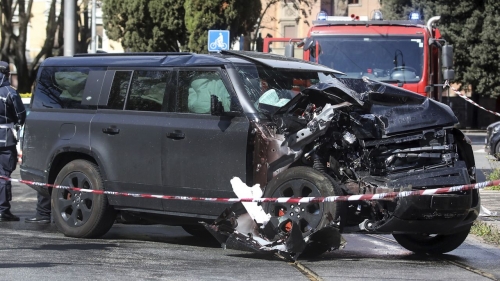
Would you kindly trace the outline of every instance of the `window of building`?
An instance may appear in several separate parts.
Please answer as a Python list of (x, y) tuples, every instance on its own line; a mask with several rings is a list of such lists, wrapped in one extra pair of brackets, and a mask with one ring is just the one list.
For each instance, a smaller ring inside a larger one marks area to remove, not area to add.
[(359, 4), (359, 0), (348, 0), (348, 4)]
[(284, 27), (284, 31), (283, 33), (285, 38), (293, 38), (297, 37), (297, 26), (295, 25), (285, 25)]
[(335, 3), (334, 5), (335, 0), (322, 0), (321, 3), (321, 10), (326, 12), (328, 16), (335, 16), (334, 11)]

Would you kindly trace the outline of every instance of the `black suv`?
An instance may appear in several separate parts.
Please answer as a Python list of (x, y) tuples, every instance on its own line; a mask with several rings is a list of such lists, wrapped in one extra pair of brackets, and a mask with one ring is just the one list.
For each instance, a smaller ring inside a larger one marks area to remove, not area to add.
[[(32, 110), (26, 123), (21, 174), (24, 180), (88, 189), (135, 193), (204, 197), (235, 197), (230, 184), (232, 177), (238, 177), (249, 186), (259, 183), (266, 197), (294, 197), (371, 194), (396, 191), (420, 190), (475, 182), (475, 165), (471, 145), (460, 131), (453, 127), (458, 121), (448, 106), (394, 86), (366, 79), (348, 79), (330, 68), (296, 59), (253, 52), (222, 51), (216, 54), (165, 53), (88, 54), (46, 59), (40, 68), (32, 103)], [(453, 250), (464, 241), (479, 211), (479, 193), (474, 190), (435, 195), (413, 196), (390, 200), (303, 204), (300, 209), (286, 203), (268, 203), (263, 206), (268, 213), (296, 223), (305, 235), (339, 219), (342, 230), (370, 233), (391, 233), (402, 246), (416, 252), (441, 253)], [(58, 228), (69, 237), (99, 237), (110, 229), (119, 213), (122, 219), (139, 219), (147, 222), (180, 225), (192, 234), (200, 234), (203, 229), (199, 221), (212, 222), (228, 205), (224, 203), (201, 201), (181, 201), (87, 193), (69, 189), (32, 187), (52, 198), (53, 216)]]

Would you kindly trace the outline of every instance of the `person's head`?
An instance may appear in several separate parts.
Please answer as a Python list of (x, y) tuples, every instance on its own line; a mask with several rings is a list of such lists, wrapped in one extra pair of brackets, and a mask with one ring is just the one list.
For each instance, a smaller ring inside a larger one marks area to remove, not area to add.
[(268, 89), (269, 91), (269, 86), (266, 80), (261, 78), (260, 81), (261, 93), (263, 93), (267, 91)]
[(0, 62), (0, 86), (10, 85), (9, 84), (9, 78), (10, 72), (9, 65), (7, 62), (1, 61)]
[(0, 73), (6, 76), (8, 76), (10, 74), (10, 70), (9, 65), (7, 62), (1, 61), (0, 62)]

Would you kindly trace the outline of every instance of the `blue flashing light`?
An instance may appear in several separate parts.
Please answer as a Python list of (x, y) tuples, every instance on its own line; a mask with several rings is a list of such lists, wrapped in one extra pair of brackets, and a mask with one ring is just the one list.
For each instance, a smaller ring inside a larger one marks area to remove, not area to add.
[(421, 18), (420, 14), (417, 12), (411, 12), (409, 16), (409, 19), (412, 20), (420, 20)]
[(324, 11), (320, 11), (317, 16), (317, 20), (326, 20), (327, 18), (327, 13)]

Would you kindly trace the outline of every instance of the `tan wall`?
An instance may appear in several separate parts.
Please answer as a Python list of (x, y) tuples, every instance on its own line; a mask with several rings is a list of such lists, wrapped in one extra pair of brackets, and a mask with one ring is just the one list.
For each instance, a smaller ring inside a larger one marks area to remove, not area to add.
[(27, 51), (29, 51), (30, 58), (34, 58), (40, 51), (44, 43), (46, 35), (46, 25), (47, 27), (46, 17), (44, 13), (50, 8), (47, 1), (34, 1), (32, 8), (32, 17), (30, 21), (28, 32), (28, 38)]
[(348, 7), (348, 15), (355, 14), (353, 15), (360, 16), (365, 16), (369, 19), (371, 19), (373, 11), (381, 8), (381, 6), (379, 2), (379, 0), (359, 0), (359, 4), (349, 4)]
[[(261, 25), (261, 33), (264, 38), (268, 33), (275, 37), (284, 37), (284, 26), (289, 24), (292, 25), (296, 25), (294, 18), (299, 15), (299, 12), (292, 9), (283, 8), (282, 3), (280, 2), (271, 7), (263, 18)], [(347, 7), (347, 14), (349, 15), (353, 14), (370, 18), (374, 10), (380, 9), (380, 5), (379, 0), (359, 0), (359, 4), (349, 4)], [(305, 24), (302, 18), (297, 27), (296, 37), (301, 38), (306, 36), (310, 27), (321, 9), (321, 1), (317, 1), (313, 7), (307, 20), (310, 25)], [(335, 4), (336, 13), (345, 11), (345, 3), (349, 0), (342, 1), (338, 0)], [(262, 5), (264, 9), (268, 1), (268, 0), (262, 0)], [(271, 20), (273, 17), (275, 20)]]
[[(36, 56), (40, 51), (44, 43), (46, 35), (46, 25), (47, 27), (46, 17), (45, 13), (49, 11), (50, 7), (50, 1), (46, 0), (35, 0), (33, 3), (32, 12), (32, 16), (29, 27), (28, 31), (28, 35), (27, 50), (30, 57), (28, 60), (30, 60)], [(123, 49), (120, 43), (115, 41), (109, 40), (106, 37), (103, 41), (103, 46), (102, 50), (109, 52), (123, 52)], [(97, 23), (99, 24), (100, 20), (98, 17)], [(98, 11), (97, 16), (101, 15)]]

